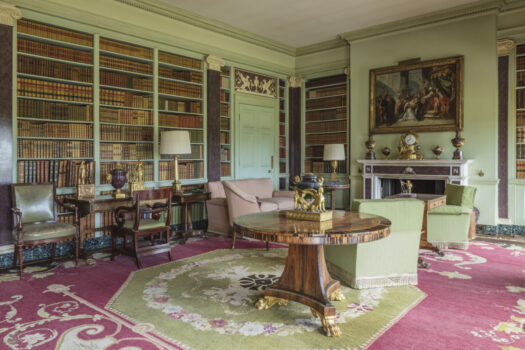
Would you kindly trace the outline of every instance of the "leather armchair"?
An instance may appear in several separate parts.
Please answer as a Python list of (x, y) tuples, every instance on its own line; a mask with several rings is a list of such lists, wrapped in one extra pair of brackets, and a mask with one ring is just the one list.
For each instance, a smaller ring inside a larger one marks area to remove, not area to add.
[[(75, 257), (76, 265), (78, 265), (79, 243), (80, 238), (78, 209), (74, 204), (70, 203), (57, 202), (56, 197), (55, 184), (13, 184), (11, 188), (13, 206), (12, 210), (14, 223), (13, 237), (15, 241), (13, 264), (15, 268), (18, 260), (19, 262), (19, 276), (23, 277), (23, 249), (38, 246), (52, 244), (51, 262), (55, 259), (56, 244), (71, 240), (75, 240)], [(57, 217), (57, 204), (62, 206), (74, 213), (74, 225), (58, 222)]]
[(468, 249), (469, 240), (468, 239), (472, 213), (474, 205), (474, 201), (477, 188), (470, 186), (466, 186), (447, 184), (445, 188), (446, 201), (446, 205), (427, 212), (427, 241), (433, 245), (440, 249), (454, 248), (459, 249)]

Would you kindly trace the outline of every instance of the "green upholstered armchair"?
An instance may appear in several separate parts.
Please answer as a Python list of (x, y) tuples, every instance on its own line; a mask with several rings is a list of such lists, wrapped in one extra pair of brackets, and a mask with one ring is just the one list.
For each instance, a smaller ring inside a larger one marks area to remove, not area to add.
[(440, 249), (454, 248), (459, 249), (468, 249), (468, 236), (476, 191), (476, 187), (447, 184), (445, 188), (446, 201), (446, 205), (427, 212), (427, 241), (433, 245)]
[(387, 218), (392, 222), (390, 236), (377, 241), (341, 246), (325, 246), (325, 257), (329, 271), (335, 277), (352, 287), (357, 289), (414, 284), (417, 284), (417, 273), (418, 255), (421, 231), (423, 222), (424, 202), (418, 199), (402, 199), (356, 200), (352, 203), (352, 210), (364, 213), (379, 215)]
[(13, 184), (11, 188), (12, 192), (13, 213), (14, 225), (13, 236), (15, 243), (15, 247), (13, 260), (14, 262), (13, 266), (16, 267), (18, 257), (19, 262), (19, 274), (21, 278), (23, 274), (23, 249), (38, 246), (52, 244), (51, 261), (53, 261), (56, 249), (56, 244), (66, 241), (75, 240), (75, 257), (76, 263), (78, 266), (79, 238), (78, 211), (76, 206), (72, 204), (59, 202), (58, 204), (69, 210), (74, 212), (74, 225), (58, 222), (57, 217), (57, 204), (55, 188), (54, 184)]

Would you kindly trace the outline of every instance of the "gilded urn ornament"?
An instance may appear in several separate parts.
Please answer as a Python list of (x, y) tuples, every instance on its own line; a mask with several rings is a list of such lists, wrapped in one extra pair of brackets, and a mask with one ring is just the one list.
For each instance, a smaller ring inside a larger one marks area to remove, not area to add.
[(389, 147), (385, 147), (382, 149), (382, 153), (385, 157), (385, 160), (389, 160), (390, 159), (391, 149)]
[(435, 146), (432, 150), (435, 156), (435, 159), (438, 160), (440, 159), (440, 155), (444, 152), (444, 149), (440, 146)]
[(461, 150), (461, 147), (463, 147), (465, 143), (465, 139), (461, 137), (460, 131), (458, 130), (457, 129), (455, 137), (451, 140), (452, 145), (457, 149), (454, 151), (452, 159), (458, 160), (462, 160), (463, 158), (463, 154)]
[(366, 154), (366, 159), (375, 159), (375, 154), (374, 150), (376, 145), (376, 141), (374, 139), (373, 141), (373, 136), (374, 135), (370, 134), (368, 139), (365, 143), (365, 145), (368, 150), (368, 151)]
[(121, 188), (126, 184), (127, 178), (126, 180), (127, 171), (122, 168), (121, 167), (120, 163), (117, 163), (117, 167), (115, 169), (111, 170), (109, 174), (107, 174), (107, 179), (116, 190), (113, 194), (114, 199), (115, 198), (125, 198), (126, 196), (124, 192), (122, 192)]

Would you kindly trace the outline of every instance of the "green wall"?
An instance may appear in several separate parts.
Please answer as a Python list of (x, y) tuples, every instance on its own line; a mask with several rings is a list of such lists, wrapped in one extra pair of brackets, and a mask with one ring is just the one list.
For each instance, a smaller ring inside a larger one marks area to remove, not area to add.
[[(463, 150), (465, 159), (473, 159), (469, 169), (471, 179), (470, 183), (478, 188), (475, 204), (481, 211), (480, 223), (490, 225), (497, 224), (497, 61), (496, 42), (496, 16), (492, 14), (469, 19), (418, 28), (411, 30), (351, 42), (350, 56), (351, 68), (351, 158), (352, 198), (362, 198), (362, 180), (357, 159), (363, 159), (366, 151), (364, 144), (368, 135), (369, 97), (369, 69), (394, 65), (403, 60), (419, 57), (423, 60), (460, 55), (464, 56), (464, 129), (462, 136), (467, 140)], [(438, 144), (446, 149), (441, 158), (452, 158), (453, 148), (449, 140), (455, 135), (451, 131), (441, 133), (420, 133), (419, 140), (425, 158), (433, 158), (431, 149)], [(397, 151), (400, 134), (390, 135), (375, 135), (377, 155), (381, 157), (380, 150), (386, 146)], [(483, 178), (478, 175), (479, 169), (484, 172)]]

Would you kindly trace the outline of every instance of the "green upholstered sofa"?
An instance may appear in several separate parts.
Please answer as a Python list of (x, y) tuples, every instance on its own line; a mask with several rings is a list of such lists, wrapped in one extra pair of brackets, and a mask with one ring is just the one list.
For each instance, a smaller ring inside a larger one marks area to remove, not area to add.
[(440, 249), (454, 248), (459, 249), (468, 249), (468, 236), (476, 191), (476, 187), (447, 184), (445, 188), (446, 201), (446, 205), (427, 212), (427, 241), (433, 245)]
[(352, 210), (364, 213), (376, 214), (387, 218), (392, 222), (391, 231), (389, 236), (381, 240), (353, 245), (337, 246), (325, 246), (325, 257), (328, 268), (332, 276), (354, 288), (358, 289), (378, 287), (417, 284), (417, 271), (418, 255), (421, 231), (423, 222), (424, 202), (419, 199), (402, 199), (356, 200), (352, 203)]

